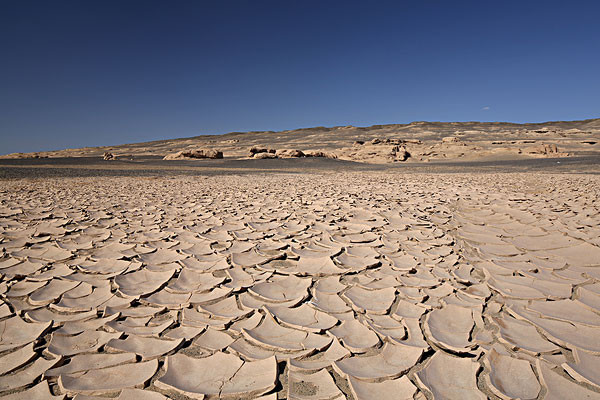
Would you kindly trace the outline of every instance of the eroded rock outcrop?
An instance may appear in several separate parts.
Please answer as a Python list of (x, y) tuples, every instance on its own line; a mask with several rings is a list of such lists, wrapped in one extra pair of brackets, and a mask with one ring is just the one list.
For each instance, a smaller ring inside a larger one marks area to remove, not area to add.
[(303, 157), (306, 155), (301, 150), (293, 149), (278, 149), (275, 154), (280, 158), (296, 158)]
[(264, 153), (268, 153), (275, 154), (276, 152), (276, 150), (275, 149), (260, 147), (254, 146), (249, 149), (249, 157), (253, 157), (256, 158), (255, 156), (258, 154)]
[(355, 146), (347, 148), (342, 148), (338, 153), (340, 159), (372, 163), (384, 163), (401, 161), (405, 161), (412, 156), (411, 155), (404, 145), (394, 144), (383, 144), (379, 141), (375, 144), (373, 143), (360, 146)]
[(318, 150), (310, 150), (304, 152), (306, 157), (321, 157), (334, 159), (338, 158), (337, 154), (330, 152)]
[(253, 158), (258, 159), (274, 159), (279, 157), (274, 153), (266, 152), (265, 152), (261, 152), (253, 155)]
[(297, 149), (275, 149), (267, 148), (251, 147), (249, 150), (249, 157), (256, 159), (292, 158), (315, 157), (331, 158), (333, 159), (337, 158), (336, 153), (319, 150), (310, 150), (304, 151)]
[(169, 160), (192, 159), (223, 159), (223, 152), (213, 149), (195, 149), (193, 150), (186, 150), (166, 155), (162, 160)]
[(521, 152), (531, 156), (538, 157), (565, 157), (569, 155), (568, 153), (559, 152), (559, 150), (556, 144), (549, 144), (541, 143), (541, 144), (533, 146), (528, 147), (521, 150)]
[(12, 153), (2, 156), (0, 156), (1, 158), (10, 159), (33, 159), (48, 158), (50, 157), (46, 154), (40, 153)]
[(460, 139), (458, 137), (454, 136), (450, 136), (448, 137), (443, 137), (442, 139), (442, 143), (456, 143), (460, 142)]

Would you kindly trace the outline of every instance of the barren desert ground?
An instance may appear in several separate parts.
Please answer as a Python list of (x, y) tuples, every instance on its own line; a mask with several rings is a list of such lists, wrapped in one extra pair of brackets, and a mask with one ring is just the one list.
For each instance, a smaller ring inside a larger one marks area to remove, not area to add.
[[(600, 177), (600, 120), (537, 124), (411, 124), (362, 128), (346, 127), (270, 133), (246, 133), (130, 145), (14, 155), (0, 160), (0, 394), (8, 399), (219, 399), (600, 399)], [(162, 161), (165, 155), (198, 147), (222, 150), (224, 159)], [(273, 148), (276, 159), (257, 159), (248, 148)], [(281, 149), (322, 152), (320, 157), (288, 157)], [(104, 162), (104, 152), (115, 156)]]

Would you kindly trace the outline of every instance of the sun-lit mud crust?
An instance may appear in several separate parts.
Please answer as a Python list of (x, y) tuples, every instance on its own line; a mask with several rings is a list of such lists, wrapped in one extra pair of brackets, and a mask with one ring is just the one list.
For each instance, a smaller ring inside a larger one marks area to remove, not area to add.
[[(15, 400), (83, 395), (139, 399), (233, 398), (242, 399), (373, 399), (600, 398), (600, 176), (592, 174), (554, 174), (564, 163), (545, 159), (529, 165), (507, 164), (497, 174), (493, 166), (478, 165), (476, 174), (463, 165), (461, 173), (409, 173), (405, 170), (343, 164), (346, 172), (330, 168), (340, 161), (273, 160), (279, 167), (243, 171), (236, 165), (208, 161), (215, 173), (200, 173), (200, 165), (168, 167), (149, 159), (140, 166), (78, 167), (69, 161), (2, 162), (0, 196), (0, 395), (12, 394)], [(436, 172), (460, 172), (442, 164)], [(595, 164), (589, 160), (567, 168)], [(511, 173), (513, 167), (529, 173)]]

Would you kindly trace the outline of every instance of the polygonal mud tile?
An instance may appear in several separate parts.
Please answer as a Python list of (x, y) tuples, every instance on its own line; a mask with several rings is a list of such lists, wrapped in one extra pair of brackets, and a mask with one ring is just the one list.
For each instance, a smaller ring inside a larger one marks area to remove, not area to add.
[(327, 314), (305, 304), (301, 304), (300, 306), (292, 308), (270, 305), (265, 306), (265, 309), (284, 324), (297, 329), (302, 329), (314, 332), (319, 332), (333, 327), (338, 321), (337, 319)]
[(81, 321), (66, 321), (61, 328), (56, 331), (57, 334), (68, 335), (74, 335), (83, 332), (87, 330), (93, 331), (105, 326), (105, 325), (119, 317), (119, 314), (114, 314), (104, 318), (95, 318), (87, 320)]
[(119, 333), (109, 333), (101, 331), (85, 331), (74, 336), (66, 335), (60, 335), (56, 333), (53, 333), (47, 350), (53, 354), (64, 356), (68, 356), (86, 352), (90, 352), (95, 351), (107, 343), (112, 339), (117, 339), (123, 334)]
[(353, 286), (342, 294), (342, 297), (348, 298), (356, 312), (368, 312), (378, 314), (385, 314), (390, 308), (396, 297), (396, 293), (395, 288), (378, 289), (374, 290), (365, 289), (358, 286)]
[(547, 392), (544, 398), (548, 400), (577, 399), (584, 399), (595, 400), (600, 399), (600, 393), (591, 391), (573, 382), (553, 371), (550, 368), (546, 363), (538, 359), (536, 362), (537, 369), (539, 374), (540, 381), (547, 390)]
[(207, 292), (198, 293), (193, 293), (189, 299), (189, 303), (196, 305), (200, 305), (212, 302), (216, 300), (225, 298), (232, 292), (232, 288), (221, 287), (217, 287), (212, 290)]
[(28, 300), (31, 304), (38, 305), (45, 305), (50, 303), (54, 301), (61, 295), (77, 286), (80, 283), (74, 281), (58, 279), (52, 279), (47, 285), (36, 290), (30, 294)]
[(69, 298), (63, 297), (58, 303), (49, 305), (50, 307), (60, 312), (80, 312), (92, 310), (104, 303), (114, 296), (109, 285), (100, 287), (96, 287), (91, 294), (82, 297), (74, 298)]
[(470, 352), (477, 344), (470, 342), (470, 335), (474, 325), (473, 314), (475, 311), (471, 309), (450, 304), (440, 309), (435, 309), (425, 316), (424, 331), (428, 338), (441, 347), (456, 352)]
[(310, 371), (314, 371), (331, 366), (334, 362), (351, 355), (350, 352), (340, 344), (338, 340), (333, 340), (330, 346), (325, 350), (316, 354), (315, 356), (301, 357), (291, 358), (288, 364), (296, 368)]
[(266, 315), (261, 323), (255, 328), (248, 330), (242, 328), (242, 333), (247, 340), (265, 348), (281, 351), (296, 351), (309, 349), (320, 350), (328, 346), (332, 339), (327, 336), (285, 327), (278, 324), (271, 315)]
[(331, 276), (329, 277), (320, 278), (316, 281), (314, 285), (315, 291), (327, 294), (336, 294), (340, 292), (347, 287), (340, 282), (340, 278), (336, 276)]
[(576, 380), (581, 382), (585, 382), (600, 388), (600, 357), (595, 355), (590, 354), (584, 351), (574, 348), (572, 352), (575, 362), (562, 363), (563, 368)]
[(6, 294), (6, 296), (10, 298), (13, 297), (21, 297), (26, 296), (38, 290), (48, 283), (44, 281), (31, 281), (23, 280), (12, 285)]
[(169, 309), (180, 309), (186, 307), (190, 304), (192, 295), (191, 293), (173, 293), (163, 289), (147, 297), (142, 298), (141, 301), (147, 304), (155, 306), (163, 306)]
[(225, 279), (225, 277), (215, 277), (211, 273), (195, 271), (189, 268), (183, 268), (175, 281), (170, 283), (166, 288), (170, 291), (176, 293), (202, 292), (210, 290), (222, 283)]
[[(115, 331), (145, 337), (157, 337), (161, 333), (172, 325), (174, 321), (171, 318), (162, 323), (154, 325), (155, 324), (144, 325), (148, 317), (140, 317), (138, 318), (128, 317), (123, 321), (116, 321), (114, 320), (107, 323), (105, 326)], [(132, 320), (138, 320), (136, 319), (144, 320), (139, 325), (134, 323)]]
[(233, 343), (236, 340), (223, 331), (220, 331), (213, 328), (208, 328), (207, 330), (194, 340), (194, 344), (206, 349), (215, 351), (216, 350), (222, 350)]
[(154, 252), (140, 255), (140, 259), (145, 263), (150, 265), (165, 264), (176, 262), (184, 259), (188, 256), (181, 254), (174, 250), (164, 249), (159, 249)]
[(357, 379), (368, 381), (376, 381), (385, 378), (389, 379), (398, 377), (405, 373), (418, 362), (423, 353), (423, 349), (391, 343), (386, 343), (378, 354), (370, 356), (354, 356), (337, 361), (333, 365), (334, 369), (340, 374), (344, 376), (351, 376)]
[(12, 349), (32, 342), (38, 338), (52, 326), (52, 322), (36, 323), (30, 323), (26, 322), (18, 316), (13, 316), (13, 317), (0, 321), (0, 352)]
[(320, 276), (339, 275), (344, 274), (346, 270), (337, 266), (329, 256), (325, 256), (321, 257), (301, 257), (296, 266), (294, 273), (299, 275), (314, 276)]
[(44, 375), (48, 377), (53, 377), (65, 374), (72, 374), (89, 370), (100, 369), (118, 365), (121, 364), (135, 362), (137, 356), (133, 353), (120, 353), (116, 354), (108, 353), (91, 353), (89, 354), (82, 354), (71, 357), (69, 363), (64, 365), (47, 370)]
[(334, 314), (346, 313), (352, 310), (341, 297), (337, 294), (327, 293), (321, 292), (317, 290), (312, 290), (313, 296), (310, 300), (309, 304), (322, 311), (327, 313)]
[(25, 366), (23, 369), (11, 374), (0, 376), (0, 392), (21, 388), (31, 384), (47, 370), (58, 362), (58, 358), (48, 359), (50, 360), (40, 357), (30, 364)]
[(274, 279), (273, 281), (267, 281), (256, 284), (248, 289), (252, 294), (271, 302), (285, 302), (293, 299), (302, 298), (306, 298), (308, 295), (308, 288), (312, 285), (312, 280), (309, 278), (300, 278), (293, 276), (286, 276), (288, 277)]
[(127, 388), (122, 390), (120, 394), (117, 398), (117, 400), (168, 400), (168, 398), (160, 393), (148, 390), (134, 389)]
[(600, 328), (580, 324), (573, 322), (562, 321), (539, 317), (539, 314), (527, 311), (521, 306), (514, 305), (509, 308), (509, 312), (514, 315), (527, 320), (534, 324), (543, 331), (545, 335), (554, 342), (566, 347), (570, 347), (574, 346), (593, 353), (600, 353), (600, 341), (595, 339), (600, 332)]
[(27, 345), (12, 352), (5, 354), (0, 357), (0, 375), (7, 373), (22, 366), (34, 358), (36, 354), (33, 349), (33, 344), (31, 343)]
[(496, 395), (504, 399), (510, 399), (514, 398), (525, 399), (535, 399), (540, 391), (541, 387), (533, 371), (531, 364), (527, 361), (518, 359), (498, 353), (493, 347), (484, 360), (485, 367), (490, 371), (486, 378), (487, 385)]
[(106, 345), (107, 348), (125, 352), (134, 353), (142, 357), (142, 360), (147, 360), (161, 356), (179, 347), (183, 343), (184, 339), (168, 340), (149, 337), (144, 337), (133, 335), (128, 335), (128, 337), (124, 339), (111, 339)]
[(166, 374), (155, 382), (156, 387), (167, 389), (173, 389), (193, 398), (200, 398), (205, 395), (234, 396), (245, 395), (259, 395), (268, 391), (275, 387), (277, 375), (277, 367), (275, 357), (271, 357), (260, 361), (246, 362), (233, 355), (220, 352), (205, 358), (197, 359), (178, 354), (173, 356), (169, 356), (165, 362)]
[(451, 356), (441, 351), (437, 351), (427, 362), (423, 370), (416, 373), (417, 381), (426, 388), (433, 394), (434, 398), (449, 399), (465, 399), (484, 400), (488, 397), (478, 390), (476, 379), (477, 371), (481, 368), (478, 363), (470, 359)]
[(526, 309), (539, 313), (542, 316), (546, 318), (558, 319), (563, 321), (579, 323), (584, 325), (600, 327), (600, 316), (590, 310), (577, 300), (565, 299), (564, 300), (552, 301), (534, 301), (527, 305)]
[(172, 270), (160, 272), (154, 272), (146, 269), (142, 269), (134, 272), (123, 275), (118, 275), (114, 280), (120, 292), (127, 296), (136, 297), (154, 292), (170, 279), (174, 274), (176, 270)]
[(202, 327), (191, 327), (182, 325), (168, 331), (164, 336), (164, 337), (172, 339), (182, 339), (189, 340), (195, 338), (206, 329)]
[(140, 387), (150, 380), (156, 372), (158, 368), (158, 359), (145, 362), (126, 364), (99, 369), (90, 370), (71, 374), (60, 375), (58, 379), (58, 385), (62, 391), (70, 394), (79, 393), (93, 395), (128, 388)]
[(230, 280), (230, 281), (225, 284), (226, 287), (229, 287), (235, 290), (240, 290), (243, 288), (248, 288), (254, 284), (254, 278), (248, 273), (241, 268), (231, 268), (226, 270), (226, 273)]
[(344, 347), (355, 353), (361, 353), (365, 352), (379, 344), (379, 337), (370, 329), (355, 319), (343, 321), (340, 325), (329, 330), (329, 333), (335, 336), (342, 341)]
[(399, 378), (380, 382), (368, 382), (349, 377), (350, 386), (355, 399), (358, 400), (369, 400), (373, 399), (384, 400), (412, 400), (417, 390), (417, 389), (408, 378), (409, 377), (404, 376)]
[(52, 395), (47, 381), (41, 381), (36, 385), (30, 388), (23, 391), (10, 394), (2, 396), (2, 400), (60, 400), (65, 398), (66, 394), (58, 395)]
[(515, 319), (509, 316), (504, 316), (501, 318), (493, 318), (493, 320), (500, 328), (500, 335), (499, 340), (510, 345), (535, 353), (551, 352), (557, 349), (557, 346), (543, 338), (537, 331), (533, 325), (523, 321)]
[(365, 270), (380, 265), (380, 261), (374, 257), (358, 257), (349, 255), (344, 252), (333, 259), (344, 269), (357, 272)]
[(279, 257), (267, 257), (263, 255), (259, 254), (254, 250), (251, 250), (246, 252), (240, 253), (233, 253), (231, 256), (231, 262), (234, 266), (239, 267), (252, 267), (264, 264), (273, 259)]
[(290, 367), (288, 370), (288, 399), (293, 400), (340, 400), (345, 399), (344, 395), (336, 385), (333, 379), (327, 370), (323, 369), (313, 373), (302, 372)]
[(198, 309), (210, 314), (218, 317), (225, 318), (232, 320), (240, 319), (252, 313), (253, 309), (237, 305), (236, 296), (230, 296), (213, 304), (207, 305), (200, 305)]

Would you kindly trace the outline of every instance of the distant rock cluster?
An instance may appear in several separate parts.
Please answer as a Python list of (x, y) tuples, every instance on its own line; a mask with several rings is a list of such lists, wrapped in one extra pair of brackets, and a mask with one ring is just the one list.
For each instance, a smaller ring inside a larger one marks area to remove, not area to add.
[(525, 153), (531, 156), (544, 157), (565, 157), (569, 155), (569, 153), (560, 152), (556, 144), (547, 144), (541, 143), (541, 144), (529, 147), (525, 149), (521, 150), (521, 152)]
[(254, 146), (249, 149), (249, 157), (256, 159), (264, 159), (287, 158), (317, 157), (332, 158), (337, 158), (337, 155), (334, 153), (317, 150), (302, 151), (297, 149), (279, 149), (263, 148)]
[[(405, 146), (407, 141), (400, 139), (393, 139), (387, 138), (383, 139), (375, 138), (368, 142), (360, 141), (362, 140), (355, 141), (352, 147), (342, 148), (338, 153), (340, 158), (354, 161), (371, 162), (375, 163), (400, 162), (405, 161), (412, 156)], [(420, 140), (413, 140), (412, 144), (420, 144)]]
[(12, 153), (1, 157), (1, 158), (14, 159), (34, 159), (49, 158), (49, 156), (45, 154), (35, 153)]
[(171, 160), (194, 159), (223, 159), (223, 152), (218, 150), (212, 149), (195, 149), (193, 150), (186, 150), (166, 155), (162, 160)]
[(254, 146), (249, 149), (249, 157), (254, 158), (260, 159), (271, 158), (276, 158), (275, 154), (277, 150), (268, 148), (262, 148)]
[(448, 137), (443, 137), (442, 139), (442, 143), (455, 143), (460, 142), (460, 139), (458, 137), (454, 136), (450, 136)]

